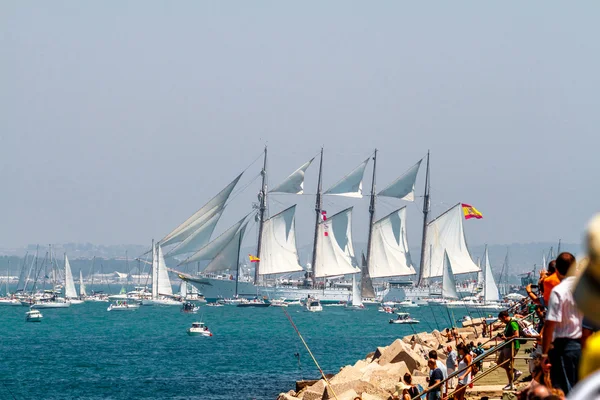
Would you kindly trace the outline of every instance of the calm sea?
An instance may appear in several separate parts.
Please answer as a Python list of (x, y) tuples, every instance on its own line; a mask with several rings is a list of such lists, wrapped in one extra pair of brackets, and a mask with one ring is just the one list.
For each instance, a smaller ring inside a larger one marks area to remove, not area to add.
[[(106, 312), (107, 303), (87, 303), (64, 309), (41, 310), (45, 319), (40, 323), (25, 323), (26, 307), (0, 307), (0, 399), (275, 399), (279, 393), (293, 389), (295, 380), (318, 377), (318, 372), (282, 310), (278, 308), (257, 309), (228, 306), (217, 308), (202, 306), (198, 314), (181, 313), (178, 307), (144, 307), (132, 312)], [(391, 315), (378, 312), (374, 305), (366, 311), (347, 311), (339, 307), (326, 307), (322, 313), (307, 313), (299, 305), (286, 308), (325, 372), (337, 372), (341, 366), (353, 363), (378, 347), (388, 345), (396, 338), (417, 332), (448, 326), (448, 316), (445, 309), (424, 307), (409, 310), (413, 316), (422, 320), (421, 324), (413, 326), (388, 324)], [(191, 323), (202, 319), (214, 333), (213, 337), (189, 337), (186, 332)], [(454, 310), (454, 318), (461, 318), (466, 312)]]

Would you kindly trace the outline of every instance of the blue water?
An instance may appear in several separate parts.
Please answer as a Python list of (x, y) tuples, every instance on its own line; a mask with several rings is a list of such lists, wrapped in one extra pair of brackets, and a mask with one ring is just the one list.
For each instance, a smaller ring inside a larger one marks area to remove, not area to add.
[[(0, 307), (0, 399), (47, 399), (275, 399), (279, 393), (293, 389), (296, 380), (318, 377), (318, 372), (281, 308), (240, 308), (229, 306), (217, 308), (202, 306), (198, 314), (184, 314), (176, 307), (144, 307), (132, 312), (106, 312), (107, 303), (86, 303), (65, 309), (42, 310), (45, 319), (40, 323), (25, 323), (26, 307)], [(448, 316), (445, 309), (424, 307), (410, 310), (411, 315), (422, 320), (421, 324), (413, 326), (388, 324), (391, 315), (378, 312), (374, 305), (366, 311), (347, 311), (339, 307), (326, 307), (322, 313), (307, 313), (299, 305), (286, 308), (325, 372), (335, 373), (342, 367), (364, 357), (378, 346), (386, 346), (399, 337), (436, 328), (436, 320), (440, 328), (448, 326)], [(214, 333), (213, 337), (189, 337), (186, 332), (191, 323), (202, 319)], [(455, 311), (454, 318), (461, 318), (465, 312)], [(300, 353), (300, 363), (294, 353)]]

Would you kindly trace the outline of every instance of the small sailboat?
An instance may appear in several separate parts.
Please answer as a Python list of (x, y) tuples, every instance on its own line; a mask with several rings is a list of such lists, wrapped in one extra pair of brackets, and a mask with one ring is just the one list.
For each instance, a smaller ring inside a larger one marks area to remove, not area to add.
[(306, 300), (306, 310), (310, 312), (319, 312), (323, 311), (323, 308), (318, 298), (316, 298), (311, 297)]
[(352, 296), (350, 301), (346, 304), (345, 309), (348, 310), (367, 310), (363, 303), (360, 290), (357, 283), (356, 274), (352, 274)]
[(65, 299), (71, 303), (71, 305), (80, 304), (84, 303), (84, 300), (81, 300), (77, 294), (73, 277), (69, 261), (67, 256), (65, 252), (64, 257), (64, 262), (65, 284)]
[(507, 308), (506, 306), (501, 304), (499, 291), (494, 279), (486, 245), (483, 258), (484, 264), (482, 281), (483, 291), (483, 301), (469, 307), (477, 309), (493, 311), (499, 311)]
[(21, 301), (16, 298), (13, 298), (7, 297), (5, 298), (0, 298), (0, 306), (22, 306)]
[(213, 334), (203, 322), (193, 322), (191, 327), (187, 329), (187, 331), (188, 335), (193, 336), (202, 336), (209, 337), (213, 336)]
[(26, 322), (41, 322), (42, 318), (43, 320), (43, 316), (42, 313), (38, 310), (34, 309), (27, 312), (26, 313)]
[(133, 311), (139, 308), (140, 306), (139, 304), (135, 303), (128, 302), (123, 300), (118, 300), (114, 303), (109, 305), (109, 306), (106, 311)]
[(30, 305), (31, 309), (40, 309), (61, 308), (67, 308), (71, 306), (71, 302), (59, 297), (53, 296), (53, 297), (36, 300)]
[(151, 306), (155, 305), (162, 306), (181, 306), (182, 303), (174, 298), (171, 284), (169, 279), (168, 272), (161, 246), (158, 242), (155, 247), (153, 242), (152, 269), (152, 297), (149, 299), (142, 299), (142, 305), (147, 306)]
[(402, 312), (398, 312), (397, 315), (398, 315), (396, 319), (390, 319), (389, 322), (391, 324), (416, 324), (420, 323), (420, 321), (411, 317), (409, 313)]

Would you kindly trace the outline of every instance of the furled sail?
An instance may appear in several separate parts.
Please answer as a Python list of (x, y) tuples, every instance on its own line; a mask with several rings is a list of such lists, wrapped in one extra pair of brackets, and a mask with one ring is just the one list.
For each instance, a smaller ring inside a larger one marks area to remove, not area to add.
[(245, 222), (237, 231), (234, 236), (220, 251), (212, 260), (204, 270), (204, 272), (214, 272), (228, 270), (237, 270), (239, 261), (239, 256), (242, 240), (247, 224)]
[(77, 293), (74, 282), (70, 265), (67, 255), (65, 253), (65, 260), (64, 258), (65, 268), (65, 298), (77, 298)]
[[(481, 287), (483, 287), (485, 281), (484, 272), (480, 270), (477, 274), (477, 285)], [(477, 262), (477, 267), (481, 269), (480, 263), (480, 259), (478, 257)]]
[(80, 292), (80, 296), (83, 297), (87, 296), (86, 290), (85, 286), (83, 282), (82, 272), (81, 269), (79, 274)]
[(290, 175), (281, 183), (269, 192), (280, 193), (303, 194), (303, 190), (305, 174), (306, 169), (308, 168), (314, 159), (314, 158), (304, 164)]
[(209, 221), (214, 215), (222, 211), (228, 198), (241, 177), (241, 173), (228, 185), (220, 192), (195, 213), (166, 236), (159, 242), (164, 246), (166, 246), (183, 241), (201, 227), (205, 223)]
[(425, 278), (442, 276), (443, 272), (444, 256), (444, 251), (446, 251), (451, 262), (453, 274), (459, 274), (475, 272), (481, 271), (473, 261), (468, 250), (465, 239), (463, 225), (463, 216), (461, 204), (459, 203), (428, 224), (426, 239), (426, 245), (431, 251), (425, 252), (424, 265), (427, 266), (421, 275)]
[(275, 274), (281, 273), (302, 271), (303, 269), (299, 264), (296, 244), (295, 223), (295, 212), (296, 204), (264, 221), (261, 245), (260, 258), (260, 267), (259, 271), (260, 275)]
[(315, 277), (323, 277), (336, 276), (360, 272), (360, 269), (355, 266), (354, 253), (352, 244), (351, 225), (352, 206), (319, 223), (318, 232), (318, 255), (316, 264), (314, 269)]
[(330, 188), (323, 194), (335, 195), (358, 198), (362, 198), (362, 184), (364, 172), (368, 163), (369, 159), (367, 159), (347, 175)]
[(495, 301), (500, 301), (499, 291), (494, 279), (490, 262), (489, 260), (487, 246), (484, 252), (484, 269), (485, 273), (484, 280), (484, 302)]
[(363, 252), (362, 257), (361, 280), (361, 292), (362, 298), (368, 298), (372, 299), (376, 298), (376, 294), (373, 285), (368, 269), (367, 264), (365, 257)]
[(444, 250), (443, 261), (442, 291), (441, 294), (443, 298), (455, 299), (459, 298), (456, 288), (456, 283), (454, 275), (452, 272), (453, 266), (450, 260), (448, 253)]
[(246, 217), (245, 217), (239, 221), (228, 229), (215, 239), (209, 243), (185, 260), (177, 265), (181, 265), (203, 260), (211, 260), (230, 242), (245, 221)]
[(161, 245), (157, 243), (158, 268), (158, 295), (173, 296), (173, 292), (168, 273), (168, 271), (163, 254)]
[(414, 188), (419, 168), (422, 161), (421, 159), (404, 174), (394, 181), (384, 189), (378, 193), (379, 196), (392, 197), (408, 201), (414, 201)]
[(407, 241), (406, 228), (406, 207), (393, 211), (393, 212), (374, 223), (372, 234), (372, 240), (369, 264), (369, 273), (372, 278), (389, 277), (394, 276), (411, 275), (416, 273), (411, 258)]
[(152, 253), (152, 299), (156, 300), (157, 299), (158, 299), (159, 288), (158, 281), (158, 264), (157, 249), (153, 242)]
[(167, 254), (167, 256), (174, 256), (187, 253), (194, 252), (208, 244), (216, 226), (221, 216), (222, 211), (219, 211), (203, 224), (189, 236), (170, 251)]

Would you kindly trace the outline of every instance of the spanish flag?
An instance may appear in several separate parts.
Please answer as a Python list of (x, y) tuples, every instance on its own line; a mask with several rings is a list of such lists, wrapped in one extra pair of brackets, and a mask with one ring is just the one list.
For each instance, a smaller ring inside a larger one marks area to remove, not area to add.
[(261, 260), (257, 257), (250, 254), (247, 256), (249, 257), (249, 261), (253, 263), (258, 262)]
[(469, 219), (474, 218), (479, 219), (483, 218), (482, 214), (474, 207), (470, 205), (462, 203), (462, 208), (465, 219)]

